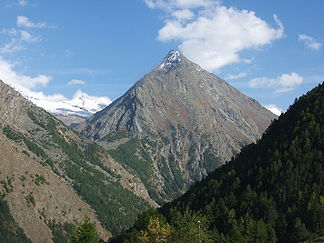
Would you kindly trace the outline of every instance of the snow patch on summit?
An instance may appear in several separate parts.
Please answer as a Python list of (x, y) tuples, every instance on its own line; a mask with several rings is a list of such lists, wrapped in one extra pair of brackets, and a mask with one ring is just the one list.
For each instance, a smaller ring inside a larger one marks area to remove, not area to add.
[(168, 56), (167, 58), (168, 62), (180, 62), (181, 60), (180, 56), (180, 52), (178, 51), (170, 51)]
[(161, 70), (169, 71), (172, 68), (178, 65), (181, 61), (181, 53), (178, 51), (171, 50), (164, 60), (159, 66), (158, 69)]

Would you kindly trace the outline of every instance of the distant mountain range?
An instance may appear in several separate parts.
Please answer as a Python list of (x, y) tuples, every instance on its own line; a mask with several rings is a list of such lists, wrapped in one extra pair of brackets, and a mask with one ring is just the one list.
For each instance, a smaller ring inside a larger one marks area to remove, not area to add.
[(38, 106), (43, 108), (61, 120), (68, 125), (71, 125), (82, 122), (84, 119), (101, 110), (112, 102), (106, 97), (101, 97), (91, 96), (85, 93), (80, 90), (78, 90), (75, 94), (72, 99), (67, 99), (62, 95), (61, 99), (56, 98), (55, 100), (46, 99), (46, 100), (37, 98), (39, 97), (25, 95), (25, 97), (31, 101)]

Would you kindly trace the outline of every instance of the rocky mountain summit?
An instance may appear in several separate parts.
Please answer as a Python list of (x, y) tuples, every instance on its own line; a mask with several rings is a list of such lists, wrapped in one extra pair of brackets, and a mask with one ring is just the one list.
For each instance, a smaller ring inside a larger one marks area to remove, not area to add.
[(111, 154), (117, 160), (140, 177), (148, 189), (151, 197), (158, 202), (167, 201), (184, 192), (192, 182), (197, 181), (237, 153), (243, 145), (248, 144), (257, 140), (276, 116), (262, 106), (256, 101), (244, 95), (220, 78), (204, 70), (198, 65), (190, 61), (178, 51), (170, 51), (161, 64), (157, 65), (152, 71), (141, 79), (122, 96), (107, 107), (89, 118), (77, 128), (83, 134), (104, 146)]

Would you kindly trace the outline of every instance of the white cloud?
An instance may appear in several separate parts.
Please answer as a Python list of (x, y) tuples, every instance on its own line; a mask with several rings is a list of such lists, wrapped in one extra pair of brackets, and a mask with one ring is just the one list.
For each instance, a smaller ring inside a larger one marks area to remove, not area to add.
[(299, 41), (303, 42), (304, 45), (308, 48), (314, 50), (318, 50), (320, 49), (322, 44), (312, 37), (304, 34), (299, 34), (298, 37)]
[(225, 77), (225, 80), (232, 80), (242, 78), (247, 76), (248, 75), (244, 72), (240, 72), (242, 73), (234, 74), (230, 74)]
[[(0, 30), (0, 33), (2, 42), (0, 45), (0, 54), (3, 54), (12, 53), (26, 49), (26, 44), (29, 43), (34, 43), (39, 42), (41, 41), (41, 37), (39, 35), (35, 35), (29, 31), (20, 29), (11, 28), (9, 29), (4, 29)], [(19, 26), (30, 27), (39, 27), (49, 26), (45, 23), (36, 23), (38, 24), (33, 23), (23, 16), (18, 16), (17, 19), (17, 25)]]
[(175, 7), (182, 8), (192, 8), (205, 7), (209, 6), (213, 4), (213, 1), (209, 0), (173, 0), (168, 2), (174, 2)]
[(210, 6), (214, 4), (219, 1), (211, 0), (144, 0), (144, 1), (149, 8), (157, 8), (167, 10), (171, 10), (177, 8), (197, 8)]
[(18, 51), (22, 50), (24, 49), (22, 45), (21, 46), (20, 42), (15, 39), (14, 39), (0, 47), (0, 54), (12, 53)]
[(33, 39), (31, 34), (27, 31), (21, 31), (21, 39), (27, 41), (29, 41)]
[(294, 89), (301, 84), (304, 80), (304, 78), (298, 74), (293, 72), (294, 73), (287, 74), (283, 74), (280, 76), (276, 78), (262, 77), (255, 78), (253, 79), (249, 82), (249, 86), (252, 88), (269, 88), (274, 90), (274, 92), (278, 93), (282, 93), (290, 91)]
[(30, 3), (26, 0), (18, 0), (17, 2), (19, 6), (23, 6), (24, 7), (28, 5)]
[(74, 79), (70, 81), (69, 80), (68, 85), (85, 85), (85, 81), (76, 79)]
[(173, 12), (172, 11), (172, 16), (181, 21), (182, 20), (189, 20), (194, 17), (194, 13), (191, 11), (187, 9), (183, 9), (181, 10), (177, 10)]
[(267, 105), (264, 107), (276, 115), (279, 116), (283, 113), (285, 112), (280, 108), (277, 106), (273, 104), (269, 104), (271, 105)]
[(17, 30), (13, 28), (9, 28), (11, 29), (2, 29), (0, 32), (1, 34), (5, 34), (11, 36), (16, 35), (17, 34)]
[(0, 80), (1, 80), (14, 88), (27, 98), (37, 105), (41, 107), (50, 112), (57, 113), (71, 114), (86, 115), (96, 112), (102, 109), (111, 103), (111, 101), (108, 97), (102, 96), (104, 97), (91, 96), (79, 90), (75, 94), (72, 99), (67, 99), (64, 95), (60, 94), (47, 95), (42, 92), (36, 92), (32, 89), (42, 86), (46, 86), (52, 79), (52, 76), (44, 75), (40, 74), (34, 77), (29, 76), (20, 74), (14, 70), (15, 65), (10, 63), (0, 56)]
[(32, 28), (50, 28), (50, 26), (46, 23), (45, 22), (35, 23), (31, 21), (25, 16), (17, 16), (17, 26), (21, 27)]
[(40, 37), (36, 37), (31, 34), (30, 32), (23, 30), (21, 32), (20, 30), (21, 36), (21, 40), (24, 41), (31, 43), (36, 42), (42, 41), (41, 40), (41, 38)]
[(32, 77), (17, 73), (13, 69), (15, 65), (10, 63), (5, 60), (0, 55), (0, 79), (6, 83), (12, 86), (18, 90), (22, 90), (35, 88), (37, 86), (46, 86), (52, 78), (51, 76), (44, 75), (40, 74), (35, 77)]
[(284, 35), (284, 27), (276, 15), (274, 15), (274, 21), (278, 27), (272, 27), (266, 22), (256, 15), (253, 11), (230, 8), (221, 5), (220, 1), (198, 0), (146, 0), (147, 7), (162, 9), (168, 13), (165, 19), (165, 25), (159, 30), (157, 39), (161, 41), (180, 41), (179, 48), (187, 57), (200, 65), (204, 68), (210, 71), (214, 71), (226, 65), (239, 62), (246, 62), (247, 60), (240, 57), (240, 52), (247, 49), (256, 48), (261, 47), (283, 37)]
[(33, 36), (30, 32), (23, 30), (17, 30), (13, 28), (11, 29), (5, 29), (0, 32), (0, 34), (2, 34), (7, 35), (10, 39), (10, 41), (0, 46), (0, 54), (3, 54), (16, 52), (25, 49), (25, 44), (28, 43), (33, 43), (41, 41), (41, 38), (37, 36)]
[[(19, 7), (34, 7), (35, 5), (36, 4), (31, 4), (29, 0), (2, 0), (3, 3), (4, 1), (4, 6), (8, 8)], [(1, 4), (1, 0), (0, 2)]]

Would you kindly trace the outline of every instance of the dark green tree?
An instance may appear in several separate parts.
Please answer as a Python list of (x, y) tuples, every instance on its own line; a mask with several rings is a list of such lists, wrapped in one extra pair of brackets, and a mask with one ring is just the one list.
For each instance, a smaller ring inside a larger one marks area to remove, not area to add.
[(207, 217), (200, 214), (187, 209), (184, 213), (176, 212), (172, 216), (171, 223), (174, 227), (174, 231), (171, 238), (172, 238), (171, 242), (185, 243), (192, 242), (203, 242), (207, 243), (208, 242), (212, 242), (212, 237), (211, 233), (208, 229), (209, 227), (209, 223)]
[(100, 238), (95, 226), (95, 224), (90, 222), (90, 218), (86, 217), (81, 225), (79, 225), (71, 239), (72, 243), (98, 243), (100, 242)]

